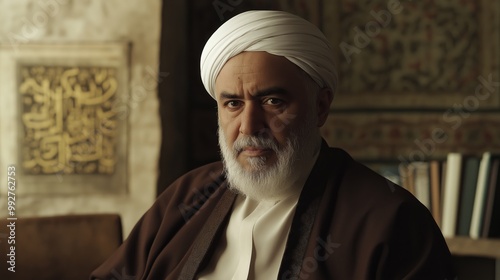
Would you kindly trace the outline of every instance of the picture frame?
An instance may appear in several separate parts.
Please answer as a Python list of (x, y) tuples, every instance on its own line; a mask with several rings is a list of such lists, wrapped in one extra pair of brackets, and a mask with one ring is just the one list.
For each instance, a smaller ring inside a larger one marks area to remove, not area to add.
[(0, 92), (0, 103), (2, 108), (0, 112), (0, 151), (0, 167), (5, 171), (9, 165), (15, 167), (19, 194), (65, 194), (100, 193), (125, 193), (127, 189), (127, 140), (128, 120), (127, 115), (123, 110), (129, 100), (128, 61), (129, 45), (125, 43), (103, 44), (44, 44), (0, 45)]

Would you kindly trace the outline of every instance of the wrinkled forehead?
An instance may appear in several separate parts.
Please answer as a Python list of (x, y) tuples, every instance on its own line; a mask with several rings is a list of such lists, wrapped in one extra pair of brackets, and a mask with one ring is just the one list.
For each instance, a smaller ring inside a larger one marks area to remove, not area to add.
[(296, 74), (301, 73), (308, 76), (308, 74), (295, 64), (288, 60), (286, 57), (269, 53), (264, 51), (245, 51), (236, 55), (223, 64), (222, 68), (217, 77), (220, 75), (220, 72), (231, 70), (232, 72), (244, 74), (247, 73), (264, 72), (270, 74), (277, 72), (292, 72)]

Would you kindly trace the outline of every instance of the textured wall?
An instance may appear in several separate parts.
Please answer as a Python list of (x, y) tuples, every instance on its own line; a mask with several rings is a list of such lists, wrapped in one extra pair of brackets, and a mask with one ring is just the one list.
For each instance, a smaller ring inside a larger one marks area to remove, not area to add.
[[(17, 185), (19, 192), (16, 206), (17, 216), (51, 215), (69, 213), (118, 212), (122, 214), (125, 236), (137, 220), (152, 203), (155, 197), (160, 136), (156, 82), (159, 76), (162, 80), (168, 78), (168, 73), (158, 73), (159, 41), (161, 22), (161, 1), (157, 0), (108, 1), (88, 0), (75, 1), (71, 0), (24, 0), (14, 1), (0, 1), (0, 46), (5, 49), (15, 50), (18, 46), (43, 44), (47, 45), (76, 44), (87, 45), (113, 43), (129, 44), (130, 52), (128, 56), (129, 64), (128, 81), (128, 98), (124, 104), (123, 120), (128, 127), (127, 144), (127, 185), (124, 192), (107, 194), (90, 192), (83, 194), (60, 194), (61, 188), (71, 189), (72, 185), (66, 184), (70, 175), (62, 175), (60, 179), (61, 186), (57, 186), (57, 190), (45, 192), (44, 195), (22, 194), (22, 184)], [(17, 164), (16, 159), (3, 156), (1, 160), (0, 181), (6, 182), (7, 165)], [(2, 189), (0, 193), (3, 197), (0, 201), (0, 216), (6, 215), (6, 189)], [(3, 155), (7, 154), (5, 139), (0, 140)], [(4, 111), (13, 104), (0, 104), (0, 112)], [(1, 123), (15, 120), (8, 120), (0, 113)], [(0, 87), (1, 95), (8, 94), (7, 89)]]

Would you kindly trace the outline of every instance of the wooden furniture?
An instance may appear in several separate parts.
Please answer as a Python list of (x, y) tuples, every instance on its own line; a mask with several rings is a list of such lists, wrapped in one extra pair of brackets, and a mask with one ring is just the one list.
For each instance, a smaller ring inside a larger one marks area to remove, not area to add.
[(494, 258), (500, 259), (500, 239), (472, 239), (468, 237), (454, 237), (452, 238), (447, 238), (446, 241), (450, 250), (452, 254), (456, 255), (467, 256), (472, 256)]
[[(69, 215), (46, 217), (30, 217), (25, 218), (19, 217), (16, 221), (8, 220), (4, 217), (0, 219), (0, 261), (1, 265), (0, 274), (0, 279), (88, 279), (91, 271), (103, 262), (122, 243), (122, 229), (120, 216), (116, 214), (87, 214), (85, 215)], [(15, 246), (15, 273), (8, 270), (10, 257), (8, 255), (11, 250), (10, 246)], [(7, 238), (14, 235), (15, 243), (9, 243)], [(15, 229), (11, 230), (8, 226), (11, 222), (15, 222)]]
[(447, 238), (446, 241), (453, 256), (453, 260), (457, 274), (458, 279), (491, 280), (500, 279), (500, 239), (474, 239), (467, 237), (457, 236), (459, 237)]

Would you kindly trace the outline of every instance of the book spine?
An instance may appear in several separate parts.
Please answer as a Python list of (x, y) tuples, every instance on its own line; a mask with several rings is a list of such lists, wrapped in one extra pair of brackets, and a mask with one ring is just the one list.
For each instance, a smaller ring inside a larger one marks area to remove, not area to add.
[(477, 182), (478, 176), (479, 164), (480, 160), (479, 157), (473, 156), (469, 156), (463, 161), (464, 165), (463, 182), (461, 186), (460, 197), (459, 201), (458, 224), (458, 230), (457, 234), (461, 236), (469, 236), (470, 227)]
[(490, 161), (491, 153), (487, 152), (483, 154), (480, 165), (479, 170), (473, 209), (471, 222), (470, 229), (469, 233), (470, 237), (475, 239), (479, 238), (481, 234), (482, 222), (484, 211), (484, 204), (486, 196), (486, 190), (488, 182), (488, 177)]
[(441, 227), (441, 195), (440, 176), (439, 172), (440, 168), (440, 162), (436, 160), (432, 160), (430, 164), (430, 174), (431, 196), (431, 204), (432, 214), (435, 220), (439, 227)]
[(414, 162), (413, 164), (415, 168), (415, 194), (419, 201), (431, 211), (430, 194), (429, 170), (429, 162)]
[(491, 166), (489, 170), (489, 177), (488, 186), (486, 191), (487, 195), (484, 208), (483, 225), (481, 232), (481, 237), (485, 238), (489, 237), (489, 233), (492, 221), (492, 217), (493, 209), (495, 201), (495, 195), (498, 177), (498, 170), (500, 167), (500, 158), (496, 158), (491, 160)]
[(461, 175), (462, 155), (459, 153), (449, 153), (447, 157), (447, 167), (445, 183), (444, 190), (443, 211), (442, 226), (442, 232), (445, 237), (451, 237), (455, 236), (456, 230), (457, 215), (459, 194), (460, 181)]

